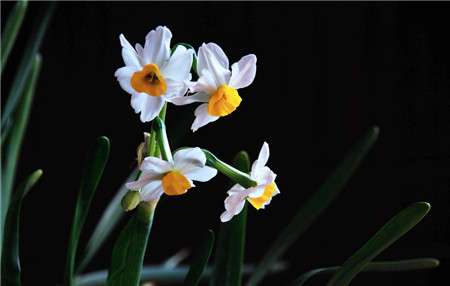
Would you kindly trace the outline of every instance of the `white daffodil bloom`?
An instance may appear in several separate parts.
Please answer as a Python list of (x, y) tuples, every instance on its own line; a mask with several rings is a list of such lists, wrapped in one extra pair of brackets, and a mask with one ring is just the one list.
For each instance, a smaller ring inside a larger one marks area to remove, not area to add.
[(179, 45), (171, 56), (170, 44), (173, 33), (166, 27), (159, 26), (147, 34), (144, 47), (137, 43), (135, 50), (121, 33), (120, 37), (120, 41), (122, 48), (122, 55), (125, 66), (116, 70), (115, 75), (122, 88), (131, 95), (131, 104), (137, 114), (140, 112), (140, 118), (142, 122), (147, 122), (153, 120), (160, 112), (165, 102), (173, 102), (178, 97), (183, 97), (186, 93), (188, 89), (188, 84), (191, 79), (190, 71), (192, 64), (194, 51), (183, 46)]
[(264, 209), (271, 201), (272, 197), (280, 193), (280, 192), (275, 182), (276, 175), (270, 168), (266, 166), (269, 156), (269, 147), (265, 141), (259, 153), (258, 159), (253, 163), (251, 171), (250, 177), (257, 182), (257, 186), (246, 189), (236, 183), (228, 192), (228, 196), (225, 200), (224, 204), (225, 206), (225, 210), (220, 217), (222, 222), (227, 222), (234, 216), (241, 212), (245, 204), (245, 200), (248, 200), (251, 205), (257, 209)]
[(253, 82), (256, 72), (256, 63), (257, 59), (255, 55), (251, 54), (245, 56), (231, 66), (231, 72), (229, 69), (229, 62), (227, 57), (221, 48), (215, 43), (203, 44), (199, 49), (198, 53), (197, 70), (200, 78), (189, 87), (190, 91), (196, 94), (175, 99), (181, 104), (186, 104), (194, 102), (205, 102), (195, 109), (195, 119), (191, 128), (194, 131), (203, 126), (233, 112), (240, 104), (242, 100), (237, 90), (248, 86)]
[(188, 148), (177, 151), (174, 155), (172, 163), (155, 157), (146, 157), (140, 166), (140, 169), (142, 173), (138, 180), (126, 184), (126, 187), (132, 190), (140, 190), (140, 196), (143, 201), (151, 201), (158, 200), (160, 196), (164, 193), (171, 196), (181, 195), (187, 192), (190, 188), (194, 187), (193, 181), (205, 182), (214, 177), (217, 173), (216, 169), (206, 166), (206, 157), (200, 148)]

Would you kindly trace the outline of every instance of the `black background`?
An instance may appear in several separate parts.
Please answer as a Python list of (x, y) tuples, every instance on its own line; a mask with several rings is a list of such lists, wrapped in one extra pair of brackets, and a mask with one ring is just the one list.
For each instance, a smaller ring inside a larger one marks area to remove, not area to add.
[[(112, 146), (109, 162), (92, 206), (81, 242), (83, 246), (105, 206), (132, 168), (136, 148), (149, 125), (141, 123), (129, 104), (129, 95), (120, 88), (113, 75), (115, 70), (123, 65), (118, 35), (123, 32), (131, 43), (143, 43), (146, 33), (158, 25), (167, 25), (173, 32), (173, 44), (185, 41), (197, 47), (203, 42), (214, 41), (223, 48), (232, 63), (248, 53), (255, 53), (259, 59), (256, 80), (251, 86), (240, 91), (243, 101), (238, 111), (193, 133), (189, 131), (195, 105), (184, 107), (168, 106), (168, 135), (183, 134), (174, 144), (206, 147), (228, 162), (238, 150), (245, 149), (255, 158), (264, 139), (271, 143), (270, 167), (278, 173), (277, 183), (282, 192), (265, 211), (249, 210), (246, 258), (248, 262), (257, 261), (300, 206), (317, 188), (356, 140), (372, 125), (378, 125), (381, 131), (379, 141), (343, 193), (283, 258), (290, 263), (290, 270), (267, 281), (266, 285), (284, 285), (300, 273), (312, 268), (340, 264), (359, 247), (395, 213), (415, 201), (429, 201), (432, 206), (431, 212), (417, 227), (378, 257), (384, 259), (435, 257), (441, 260), (441, 267), (435, 270), (390, 274), (361, 274), (354, 280), (353, 285), (443, 285), (450, 258), (449, 239), (450, 111), (449, 8), (449, 4), (329, 3), (81, 3), (59, 3), (41, 49), (43, 66), (17, 175), (19, 180), (37, 168), (43, 168), (44, 175), (40, 183), (27, 197), (23, 207), (21, 246), (24, 285), (54, 285), (62, 280), (69, 231), (84, 158), (97, 137), (104, 134), (110, 138)], [(159, 207), (150, 239), (146, 263), (159, 263), (182, 248), (193, 248), (206, 228), (217, 230), (228, 181), (220, 176), (183, 196), (164, 200)], [(21, 32), (2, 79), (2, 106), (26, 40), (44, 3), (31, 3)], [(108, 267), (116, 231), (87, 269), (92, 270)], [(2, 25), (12, 4), (2, 2)], [(324, 285), (326, 279), (318, 278), (308, 285)]]

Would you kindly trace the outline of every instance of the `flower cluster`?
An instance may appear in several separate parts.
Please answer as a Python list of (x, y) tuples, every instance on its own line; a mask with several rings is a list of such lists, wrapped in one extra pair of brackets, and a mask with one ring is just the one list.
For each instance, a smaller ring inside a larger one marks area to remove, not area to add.
[[(256, 56), (252, 54), (243, 57), (230, 68), (228, 58), (222, 49), (215, 43), (203, 43), (197, 53), (189, 45), (179, 44), (171, 48), (172, 32), (166, 27), (160, 26), (146, 34), (144, 47), (137, 43), (134, 47), (120, 34), (120, 41), (122, 48), (122, 55), (125, 66), (118, 69), (115, 75), (121, 87), (131, 95), (131, 105), (136, 113), (140, 113), (140, 119), (143, 123), (152, 121), (161, 127), (163, 123), (158, 116), (166, 104), (185, 105), (195, 103), (201, 103), (194, 111), (195, 118), (191, 127), (193, 132), (202, 127), (234, 112), (242, 102), (238, 89), (245, 88), (253, 82), (256, 74)], [(244, 174), (220, 161), (220, 166), (215, 165), (216, 160), (208, 161), (206, 151), (199, 148), (184, 148), (175, 152), (173, 157), (163, 128), (154, 128), (153, 139), (158, 138), (158, 143), (162, 153), (160, 158), (148, 150), (139, 166), (141, 172), (138, 180), (126, 184), (138, 197), (138, 201), (157, 201), (162, 194), (173, 196), (182, 195), (195, 186), (193, 181), (205, 182), (217, 175), (217, 169), (237, 182), (228, 192), (228, 196), (225, 200), (225, 211), (221, 216), (221, 221), (225, 222), (241, 212), (246, 200), (257, 209), (264, 208), (279, 191), (275, 182), (275, 173), (266, 166), (269, 155), (269, 145), (264, 143), (257, 160), (253, 163), (250, 175)], [(192, 81), (191, 69), (199, 75), (196, 81)], [(242, 176), (251, 184), (242, 183)]]

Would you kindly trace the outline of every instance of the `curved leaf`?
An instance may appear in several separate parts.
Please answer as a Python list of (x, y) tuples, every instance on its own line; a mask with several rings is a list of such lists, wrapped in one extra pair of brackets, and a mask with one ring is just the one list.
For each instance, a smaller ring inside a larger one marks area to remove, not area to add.
[(185, 279), (184, 286), (196, 286), (199, 282), (206, 266), (213, 248), (214, 240), (214, 233), (209, 229), (204, 238), (200, 247), (195, 254), (193, 261)]
[(19, 186), (12, 199), (8, 209), (5, 224), (5, 236), (2, 256), (1, 273), (1, 280), (3, 285), (21, 285), (21, 281), (20, 276), (21, 272), (19, 252), (19, 232), (21, 208), (23, 199), (31, 188), (35, 185), (42, 175), (43, 171), (39, 169), (34, 172)]
[(295, 216), (276, 239), (262, 259), (253, 275), (251, 276), (247, 285), (252, 286), (257, 285), (265, 276), (272, 263), (277, 261), (286, 250), (309, 228), (316, 219), (334, 200), (344, 188), (346, 184), (376, 141), (378, 137), (379, 131), (378, 127), (372, 127), (364, 136), (361, 140), (356, 143), (337, 168), (299, 210)]
[(419, 202), (413, 204), (400, 212), (386, 223), (375, 235), (358, 250), (343, 264), (341, 269), (333, 276), (327, 285), (330, 286), (343, 286), (348, 285), (355, 276), (364, 269), (365, 266), (380, 253), (392, 244), (417, 224), (428, 212), (431, 207), (427, 202)]
[(76, 204), (75, 209), (67, 252), (67, 256), (65, 278), (65, 285), (73, 285), (74, 281), (74, 277), (75, 263), (79, 238), (88, 213), (91, 202), (101, 178), (109, 155), (110, 145), (108, 138), (103, 136), (97, 139), (94, 149), (87, 161), (87, 165), (84, 170)]

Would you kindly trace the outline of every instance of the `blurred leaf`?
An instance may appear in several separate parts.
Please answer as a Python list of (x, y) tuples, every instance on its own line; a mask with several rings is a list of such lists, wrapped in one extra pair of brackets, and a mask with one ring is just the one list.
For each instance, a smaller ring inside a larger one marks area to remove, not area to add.
[(6, 63), (11, 50), (15, 42), (18, 32), (19, 31), (23, 21), (23, 19), (27, 9), (27, 1), (18, 1), (13, 8), (10, 13), (4, 29), (3, 28), (2, 36), (0, 44), (2, 45), (0, 49), (1, 53), (0, 61), (1, 59), (1, 71), (2, 73)]
[(21, 208), (23, 199), (31, 188), (32, 188), (42, 175), (42, 170), (38, 169), (29, 176), (24, 182), (20, 184), (13, 197), (9, 206), (5, 223), (5, 235), (1, 267), (1, 280), (3, 285), (21, 285), (21, 272), (19, 252), (19, 232)]
[(102, 136), (97, 139), (94, 149), (87, 161), (82, 178), (75, 209), (67, 253), (65, 280), (65, 285), (73, 285), (74, 279), (75, 262), (77, 253), (79, 238), (89, 210), (91, 202), (101, 178), (109, 156), (110, 144), (107, 137)]
[[(14, 181), (17, 164), (30, 112), (35, 91), (36, 84), (40, 71), (41, 63), (41, 59), (40, 55), (36, 55), (32, 61), (32, 69), (27, 81), (23, 96), (21, 98), (14, 120), (14, 128), (12, 128), (10, 136), (6, 142), (4, 157), (5, 164), (2, 169), (1, 192), (1, 225), (2, 235), (0, 236), (0, 240), (3, 239), (4, 222), (5, 220), (6, 212), (8, 208), (12, 189)], [(0, 248), (2, 245), (2, 241), (0, 241)]]
[(343, 286), (348, 285), (353, 278), (373, 259), (380, 253), (392, 244), (417, 224), (428, 212), (431, 207), (427, 202), (419, 202), (411, 205), (400, 212), (390, 220), (365, 244), (358, 250), (343, 264), (341, 269), (333, 276), (327, 285), (330, 286)]
[[(431, 258), (420, 258), (416, 259), (410, 259), (395, 261), (386, 261), (372, 262), (365, 265), (362, 271), (367, 272), (392, 272), (407, 271), (427, 269), (435, 268), (439, 265), (439, 261), (435, 259)], [(332, 274), (336, 272), (342, 268), (339, 266), (332, 267), (328, 267), (315, 269), (307, 272), (299, 276), (294, 282), (289, 285), (293, 286), (303, 286), (311, 278), (317, 275), (322, 274)]]
[(24, 89), (27, 85), (27, 80), (29, 72), (31, 69), (33, 64), (33, 60), (35, 57), (41, 44), (43, 38), (47, 27), (54, 9), (55, 3), (50, 3), (48, 8), (46, 11), (44, 16), (40, 22), (34, 24), (35, 30), (31, 34), (26, 45), (25, 52), (19, 66), (15, 77), (6, 103), (2, 111), (1, 121), (2, 137), (10, 132), (4, 127), (16, 125), (16, 123), (7, 125), (8, 122), (20, 99), (20, 97), (23, 93)]
[(109, 286), (138, 286), (141, 278), (141, 273), (149, 235), (150, 233), (153, 220), (154, 209), (157, 204), (151, 205), (146, 202), (141, 202), (141, 203), (125, 227), (120, 234), (115, 244), (113, 249), (110, 268), (108, 273), (107, 284)]
[(214, 232), (209, 229), (204, 238), (200, 247), (195, 254), (192, 261), (191, 266), (184, 282), (184, 286), (196, 286), (199, 282), (206, 266), (208, 262), (213, 247), (214, 241)]
[(124, 216), (125, 213), (122, 208), (120, 203), (122, 198), (128, 191), (124, 183), (131, 181), (135, 179), (138, 173), (137, 167), (128, 177), (123, 184), (116, 194), (110, 202), (104, 211), (99, 221), (96, 225), (95, 229), (90, 238), (88, 242), (86, 247), (83, 252), (80, 256), (80, 261), (79, 266), (77, 269), (77, 273), (82, 272), (84, 268), (85, 268), (114, 229)]
[[(247, 213), (247, 202), (243, 209), (239, 215), (233, 217), (232, 220), (226, 223), (221, 223), (218, 238), (216, 245), (216, 253), (214, 271), (211, 282), (212, 285), (217, 286), (223, 285), (226, 286), (237, 286), (241, 285), (242, 266), (243, 262), (245, 242)], [(247, 152), (243, 151), (238, 153), (233, 161), (233, 166), (244, 173), (248, 173), (250, 170), (250, 161)]]
[(333, 201), (337, 197), (360, 164), (377, 139), (379, 132), (378, 127), (372, 127), (359, 142), (357, 142), (337, 168), (299, 210), (295, 216), (275, 240), (258, 265), (256, 270), (250, 279), (247, 285), (252, 286), (257, 285), (263, 279), (271, 265), (280, 258), (287, 249), (310, 227), (315, 220)]

